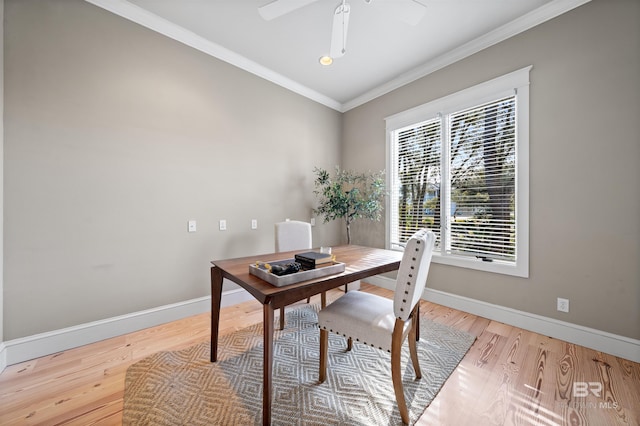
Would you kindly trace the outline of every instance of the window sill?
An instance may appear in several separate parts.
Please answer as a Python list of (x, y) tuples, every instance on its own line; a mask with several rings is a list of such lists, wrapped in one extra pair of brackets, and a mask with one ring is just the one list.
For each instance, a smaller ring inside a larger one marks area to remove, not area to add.
[[(491, 262), (486, 262), (479, 259), (462, 256), (446, 255), (446, 256), (434, 251), (432, 261), (434, 263), (482, 271), (525, 278), (529, 277), (528, 262), (521, 261), (516, 264), (495, 260)], [(403, 247), (394, 246), (389, 249), (402, 252)]]
[(434, 252), (432, 259), (432, 262), (452, 266), (460, 267), (488, 272), (514, 276), (528, 278), (528, 263), (521, 261), (515, 264), (499, 261), (486, 262), (475, 258), (472, 259), (467, 257), (450, 255), (444, 255)]

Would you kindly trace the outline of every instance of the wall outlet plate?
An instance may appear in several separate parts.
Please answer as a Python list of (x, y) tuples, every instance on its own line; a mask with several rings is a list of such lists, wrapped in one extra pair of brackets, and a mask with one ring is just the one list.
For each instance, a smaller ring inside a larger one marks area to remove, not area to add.
[(557, 310), (561, 312), (564, 312), (568, 313), (569, 311), (569, 300), (564, 298), (557, 298)]

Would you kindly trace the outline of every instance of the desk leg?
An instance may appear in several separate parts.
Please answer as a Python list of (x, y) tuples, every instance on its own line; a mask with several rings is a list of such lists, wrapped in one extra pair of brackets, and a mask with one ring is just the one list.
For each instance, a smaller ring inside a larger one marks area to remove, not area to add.
[(272, 306), (268, 304), (263, 305), (264, 351), (263, 395), (263, 425), (271, 425), (271, 420), (272, 386), (274, 339), (274, 310)]
[(220, 312), (222, 288), (223, 282), (223, 277), (221, 271), (215, 266), (211, 268), (211, 330), (210, 353), (210, 362), (217, 362), (217, 354)]

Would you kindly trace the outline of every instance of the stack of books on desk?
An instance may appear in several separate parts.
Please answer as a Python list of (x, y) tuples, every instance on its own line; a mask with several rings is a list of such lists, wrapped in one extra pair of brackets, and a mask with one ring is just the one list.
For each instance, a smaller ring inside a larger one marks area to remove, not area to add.
[(316, 269), (314, 268), (332, 264), (333, 259), (331, 254), (311, 251), (310, 252), (306, 252), (295, 255), (295, 261), (299, 263), (305, 269)]

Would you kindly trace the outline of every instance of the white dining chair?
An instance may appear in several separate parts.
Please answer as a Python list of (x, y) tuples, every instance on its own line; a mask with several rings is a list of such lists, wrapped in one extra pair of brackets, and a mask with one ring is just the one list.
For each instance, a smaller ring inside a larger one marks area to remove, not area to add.
[[(312, 249), (312, 232), (310, 223), (299, 221), (291, 221), (279, 222), (275, 224), (275, 252)], [(285, 320), (284, 315), (285, 311), (283, 306), (280, 310), (280, 330), (284, 329)]]
[(320, 352), (319, 381), (323, 383), (326, 379), (328, 344), (329, 331), (349, 338), (348, 351), (353, 340), (391, 353), (391, 375), (398, 407), (402, 420), (405, 424), (409, 424), (409, 415), (403, 391), (400, 361), (402, 346), (408, 335), (409, 351), (417, 380), (422, 378), (417, 353), (419, 302), (425, 287), (436, 237), (432, 231), (424, 229), (415, 233), (407, 242), (396, 279), (396, 287), (393, 300), (376, 295), (359, 291), (350, 291), (320, 311), (318, 315), (318, 323), (320, 330)]

